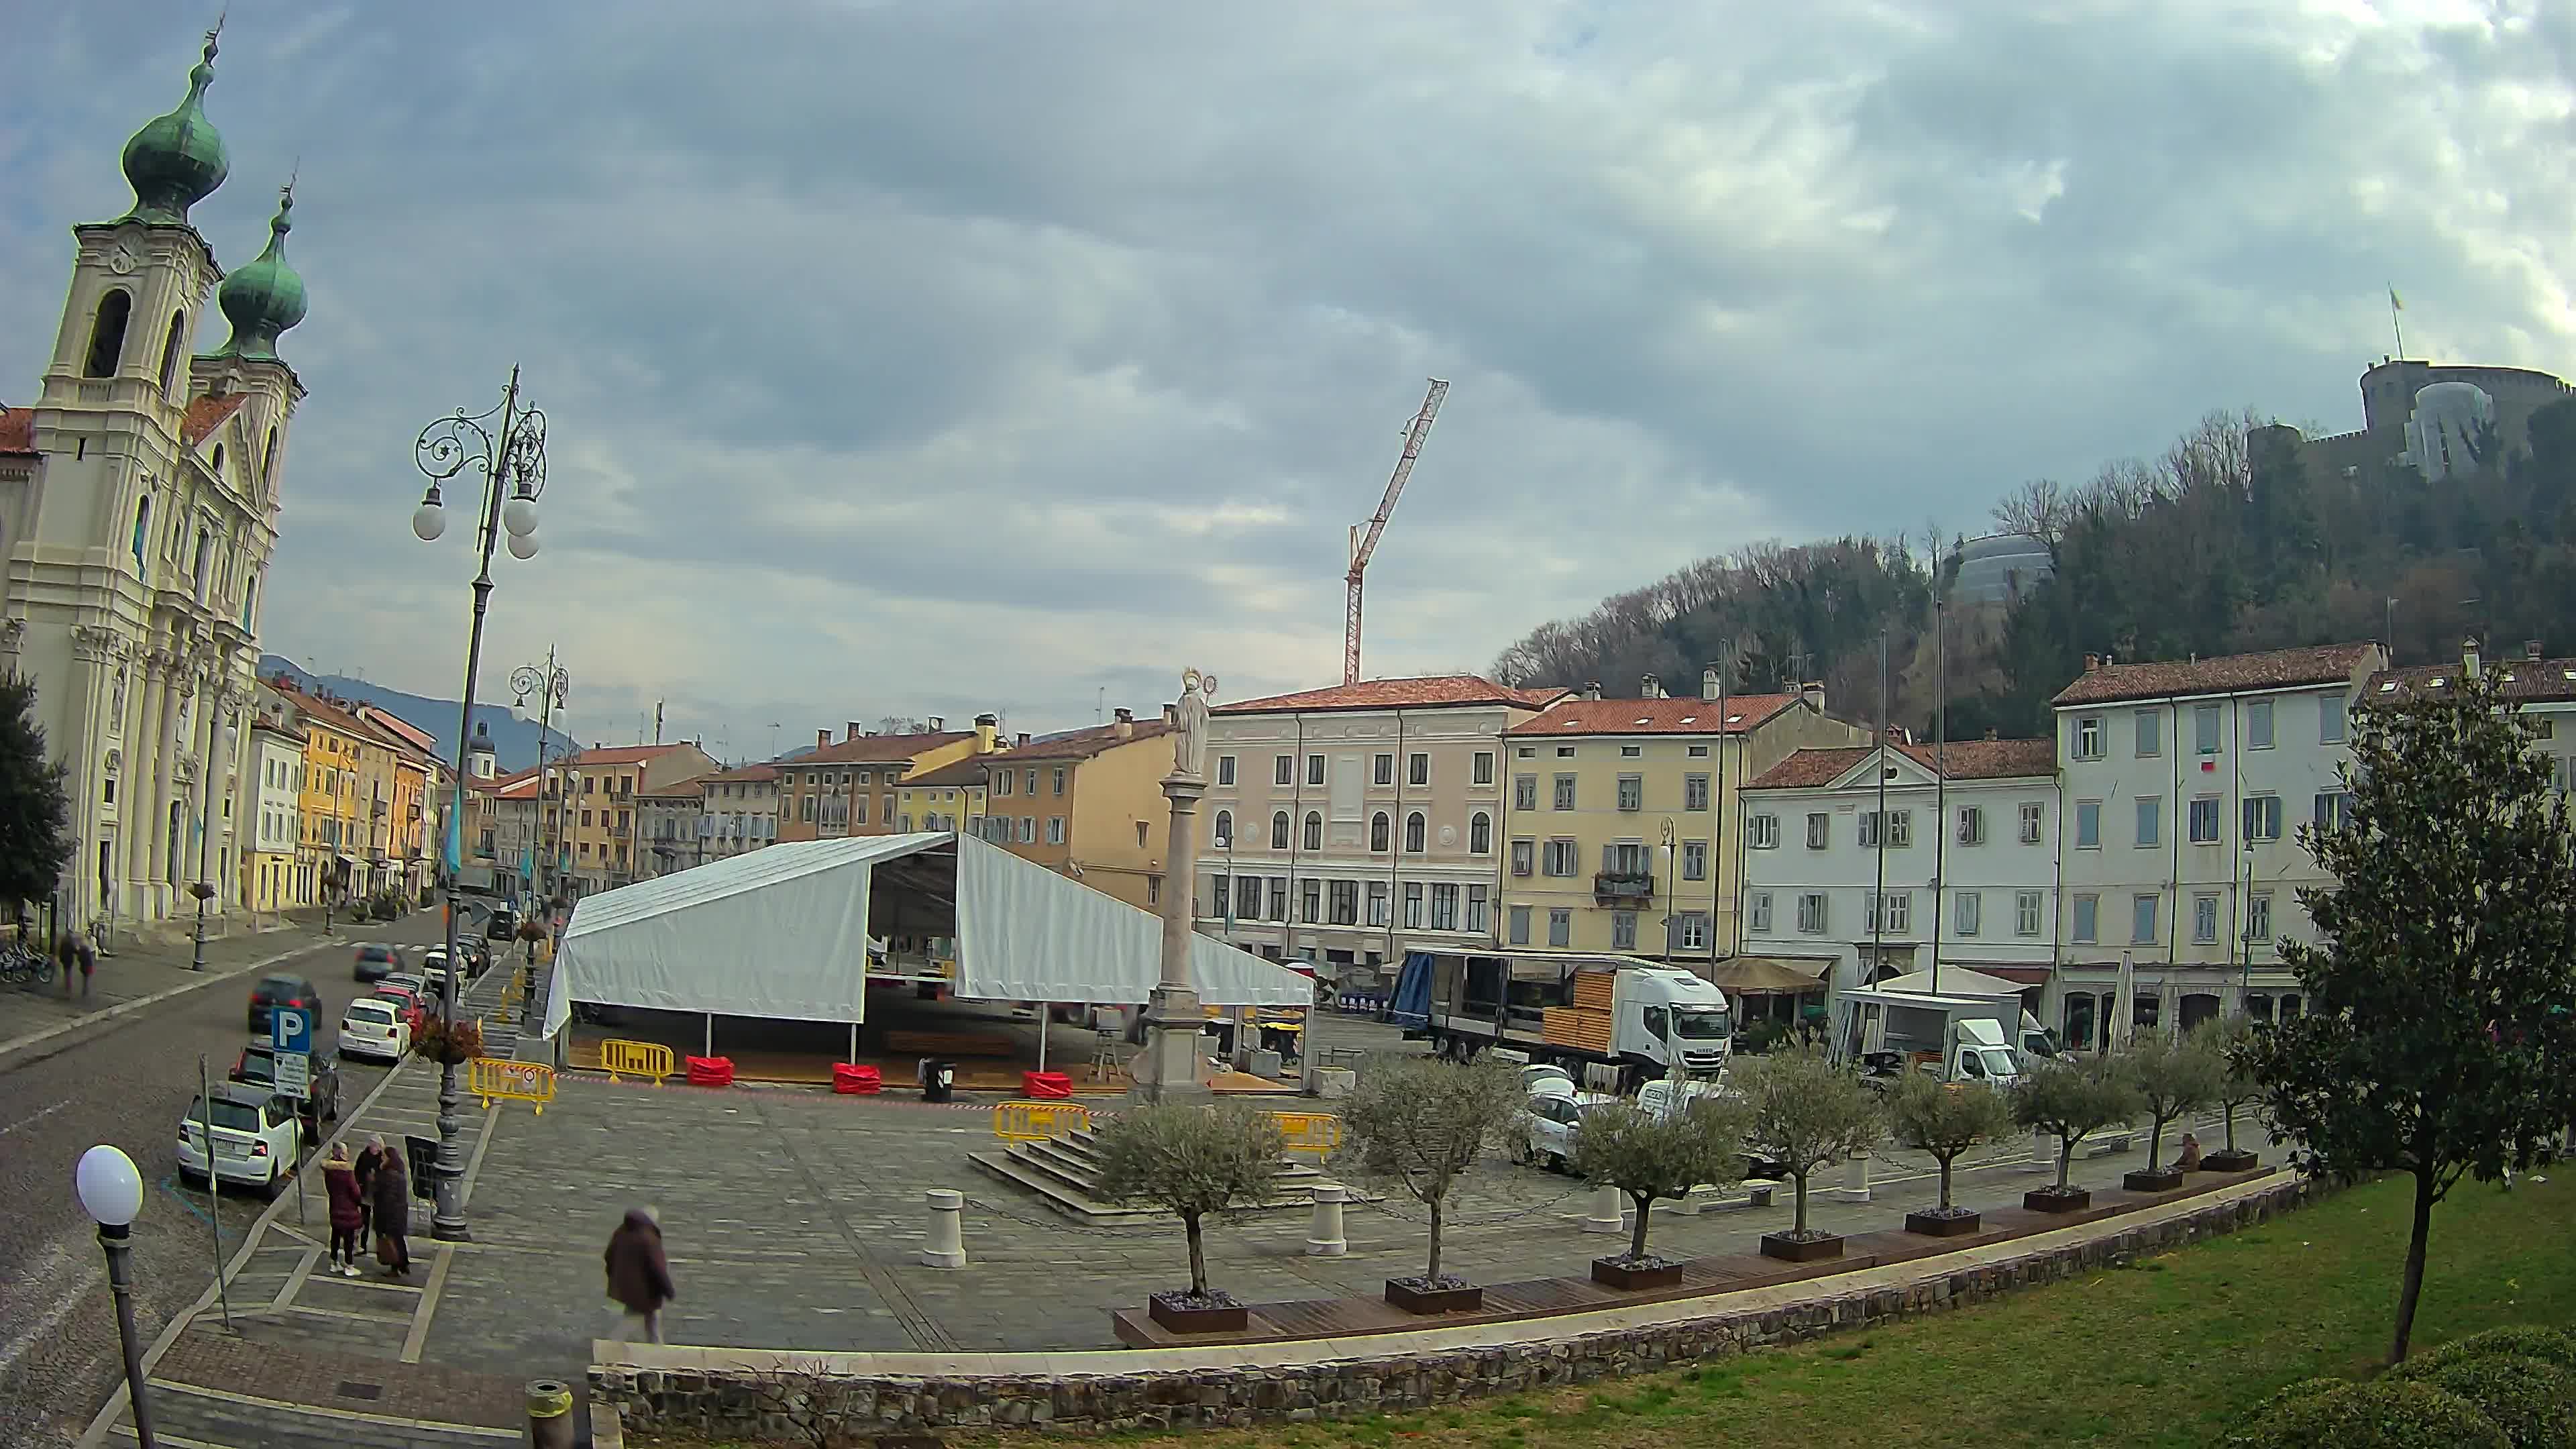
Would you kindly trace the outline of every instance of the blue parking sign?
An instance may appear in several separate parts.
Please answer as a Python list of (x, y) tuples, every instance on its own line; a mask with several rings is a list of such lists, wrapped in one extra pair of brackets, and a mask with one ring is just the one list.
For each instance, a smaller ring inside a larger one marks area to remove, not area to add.
[(271, 1010), (272, 1046), (279, 1053), (310, 1053), (313, 1022), (311, 1012), (302, 1008), (280, 1006)]

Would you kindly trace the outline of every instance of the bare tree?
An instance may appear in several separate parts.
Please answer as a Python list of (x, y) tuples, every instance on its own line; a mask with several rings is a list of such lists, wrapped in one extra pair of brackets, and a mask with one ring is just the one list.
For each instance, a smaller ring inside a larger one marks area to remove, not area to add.
[(742, 1378), (743, 1385), (770, 1423), (792, 1436), (791, 1441), (820, 1449), (832, 1449), (872, 1437), (847, 1430), (848, 1413), (840, 1400), (841, 1379), (829, 1371), (824, 1359), (785, 1358), (769, 1367), (748, 1371)]
[(2039, 539), (2053, 548), (2063, 539), (2072, 514), (2071, 502), (2065, 490), (2053, 479), (2037, 478), (2026, 481), (1994, 506), (1991, 516), (2000, 531), (2028, 535)]

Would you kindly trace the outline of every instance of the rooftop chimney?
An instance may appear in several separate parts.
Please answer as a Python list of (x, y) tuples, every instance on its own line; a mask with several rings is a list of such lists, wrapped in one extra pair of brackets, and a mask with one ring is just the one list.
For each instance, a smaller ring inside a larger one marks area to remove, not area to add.
[(1601, 698), (1601, 685), (1599, 681), (1591, 681), (1584, 687), (1583, 696), (1586, 700), (1597, 701)]
[(1177, 703), (1167, 703), (1162, 708), (1161, 715), (1163, 722), (1167, 725), (1177, 725)]
[(2097, 653), (2089, 652), (2084, 655), (2084, 672), (2089, 673), (2098, 672), (2101, 666), (2101, 658)]
[(2536, 639), (2525, 640), (2524, 648), (2526, 660), (2536, 662), (2543, 659), (2543, 641)]
[(989, 753), (996, 747), (998, 731), (998, 716), (993, 713), (983, 713), (975, 717), (975, 732), (977, 737), (976, 754)]
[(1702, 699), (1713, 701), (1719, 699), (1722, 693), (1722, 684), (1719, 670), (1714, 665), (1704, 668), (1702, 682)]
[(856, 721), (847, 721), (845, 725), (845, 740), (855, 740), (862, 737), (865, 732), (861, 723)]
[(817, 736), (817, 749), (827, 747), (831, 744), (828, 728), (818, 729)]
[(1825, 709), (1825, 684), (1821, 681), (1810, 681), (1802, 684), (1800, 691), (1803, 699), (1821, 714)]
[(930, 716), (927, 721), (928, 731), (934, 733), (944, 732), (945, 720), (944, 716)]
[(1030, 735), (1026, 732), (1018, 732), (1015, 738), (1015, 747), (1024, 748), (1030, 744)]
[(1114, 711), (1114, 730), (1117, 738), (1124, 740), (1133, 738), (1134, 730), (1133, 710), (1122, 707)]
[(2462, 665), (2464, 674), (2473, 677), (2479, 675), (2481, 666), (2479, 642), (2474, 635), (2463, 638), (2462, 646)]
[(1640, 698), (1649, 700), (1661, 698), (1663, 694), (1659, 677), (1651, 672), (1642, 676), (1640, 690)]

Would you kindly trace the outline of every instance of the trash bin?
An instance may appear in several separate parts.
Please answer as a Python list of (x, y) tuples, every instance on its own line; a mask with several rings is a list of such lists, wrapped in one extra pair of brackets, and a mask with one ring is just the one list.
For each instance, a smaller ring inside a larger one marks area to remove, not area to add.
[(924, 1102), (943, 1103), (952, 1099), (955, 1070), (955, 1063), (941, 1059), (923, 1058), (918, 1069)]

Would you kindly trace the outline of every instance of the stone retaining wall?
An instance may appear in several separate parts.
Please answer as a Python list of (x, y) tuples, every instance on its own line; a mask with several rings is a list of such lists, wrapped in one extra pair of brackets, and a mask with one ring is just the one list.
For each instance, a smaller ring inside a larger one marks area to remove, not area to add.
[[(820, 1409), (857, 1436), (1000, 1426), (1084, 1432), (1242, 1426), (1413, 1410), (1459, 1400), (1625, 1376), (1991, 1300), (2019, 1288), (2070, 1278), (2265, 1221), (2308, 1200), (2318, 1189), (2295, 1178), (2228, 1202), (2196, 1207), (2170, 1218), (1938, 1272), (1938, 1259), (1901, 1265), (1916, 1276), (1897, 1286), (1840, 1288), (1832, 1278), (1793, 1286), (1812, 1294), (1794, 1303), (1728, 1310), (1718, 1298), (1706, 1313), (1656, 1324), (1490, 1346), (1407, 1350), (1299, 1363), (1160, 1370), (1134, 1373), (914, 1376), (839, 1371), (870, 1355), (779, 1355), (785, 1370), (712, 1366), (724, 1351), (709, 1350), (706, 1368), (592, 1367), (592, 1398), (617, 1406), (628, 1430), (792, 1437), (794, 1419)], [(1551, 1326), (1540, 1319), (1510, 1325), (1536, 1336)]]

